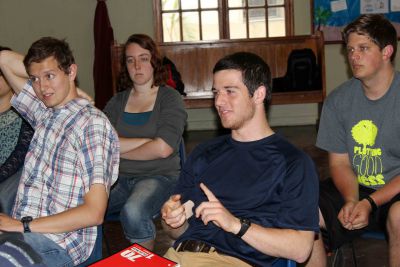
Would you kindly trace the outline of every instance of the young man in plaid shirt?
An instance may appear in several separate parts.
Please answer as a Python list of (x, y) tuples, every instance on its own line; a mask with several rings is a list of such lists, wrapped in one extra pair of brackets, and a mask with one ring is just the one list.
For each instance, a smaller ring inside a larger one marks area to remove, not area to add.
[(12, 100), (12, 106), (31, 124), (35, 131), (29, 150), (27, 154), (12, 216), (0, 214), (0, 230), (7, 231), (24, 232), (24, 240), (38, 252), (48, 266), (73, 266), (85, 261), (91, 254), (96, 239), (97, 225), (102, 223), (107, 205), (109, 189), (118, 177), (119, 153), (118, 137), (105, 115), (86, 100), (79, 97), (75, 83), (77, 68), (71, 50), (65, 41), (49, 37), (44, 37), (33, 43), (25, 57), (10, 51), (1, 51), (0, 56), (0, 69), (16, 94)]

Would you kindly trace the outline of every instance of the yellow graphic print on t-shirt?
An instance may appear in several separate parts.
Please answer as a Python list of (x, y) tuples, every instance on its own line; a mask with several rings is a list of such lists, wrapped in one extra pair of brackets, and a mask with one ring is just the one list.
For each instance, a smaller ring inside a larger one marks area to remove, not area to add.
[(352, 128), (351, 133), (353, 138), (358, 145), (354, 146), (353, 166), (356, 171), (359, 183), (368, 186), (381, 185), (385, 184), (383, 173), (383, 168), (381, 156), (382, 152), (380, 148), (373, 148), (378, 133), (378, 129), (376, 125), (370, 120), (361, 120)]

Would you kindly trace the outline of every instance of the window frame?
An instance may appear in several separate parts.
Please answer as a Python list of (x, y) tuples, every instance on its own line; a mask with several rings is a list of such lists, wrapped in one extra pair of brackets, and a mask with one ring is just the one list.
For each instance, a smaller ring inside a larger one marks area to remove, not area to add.
[[(228, 38), (229, 34), (229, 23), (228, 12), (233, 9), (228, 9), (228, 0), (217, 0), (218, 4), (219, 22), (219, 33), (220, 39), (214, 40), (183, 41), (182, 20), (182, 16), (180, 16), (180, 31), (181, 41), (169, 42), (164, 42), (163, 39), (162, 11), (161, 2), (163, 0), (153, 0), (153, 14), (155, 21), (154, 25), (155, 39), (158, 43), (169, 43), (167, 44), (176, 43), (192, 43), (213, 42), (217, 43), (222, 40), (246, 40), (259, 39), (261, 38), (249, 38), (249, 22), (247, 19), (246, 26), (246, 30), (247, 38)], [(294, 36), (294, 15), (293, 4), (294, 0), (284, 0), (285, 18), (285, 26), (286, 36)], [(202, 37), (202, 31), (201, 16), (199, 16), (200, 20), (199, 21), (200, 25), (199, 31), (201, 39)], [(266, 19), (266, 31), (268, 35), (268, 19)], [(249, 8), (247, 7), (241, 7), (238, 9), (246, 9), (248, 12)], [(273, 37), (262, 37), (261, 39), (270, 38), (275, 38)], [(197, 8), (197, 11), (199, 12), (203, 9)], [(177, 12), (183, 12), (180, 8)], [(268, 9), (266, 14), (268, 16)]]

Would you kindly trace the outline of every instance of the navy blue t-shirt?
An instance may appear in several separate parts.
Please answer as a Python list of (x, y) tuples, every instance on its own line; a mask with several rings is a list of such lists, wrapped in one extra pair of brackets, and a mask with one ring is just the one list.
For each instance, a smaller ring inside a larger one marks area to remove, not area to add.
[[(318, 221), (318, 178), (314, 164), (310, 157), (276, 134), (274, 134), (266, 138), (252, 142), (239, 142), (232, 139), (230, 135), (222, 136), (198, 146), (190, 155), (181, 173), (175, 192), (182, 195), (182, 203), (191, 200), (195, 203), (193, 211), (204, 201), (208, 201), (199, 184), (204, 183), (227, 209), (236, 217), (248, 218), (251, 222), (266, 227), (302, 230), (319, 232)], [(175, 243), (176, 245), (185, 240), (201, 240), (215, 247), (225, 253), (245, 260), (251, 263), (262, 266), (269, 266), (277, 259), (264, 254), (251, 247), (240, 238), (223, 230), (212, 223), (204, 225), (202, 221), (192, 216), (188, 221), (190, 226), (179, 238)]]

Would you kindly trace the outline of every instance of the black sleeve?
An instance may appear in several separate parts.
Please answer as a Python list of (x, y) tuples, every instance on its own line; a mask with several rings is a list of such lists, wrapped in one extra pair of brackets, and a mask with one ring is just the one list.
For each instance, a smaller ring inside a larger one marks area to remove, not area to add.
[(13, 151), (3, 164), (0, 167), (0, 183), (15, 173), (20, 169), (24, 162), (26, 153), (27, 153), (33, 134), (33, 130), (29, 124), (24, 120), (22, 120), (21, 128), (20, 131), (17, 143)]

